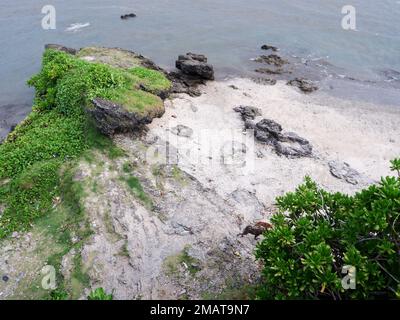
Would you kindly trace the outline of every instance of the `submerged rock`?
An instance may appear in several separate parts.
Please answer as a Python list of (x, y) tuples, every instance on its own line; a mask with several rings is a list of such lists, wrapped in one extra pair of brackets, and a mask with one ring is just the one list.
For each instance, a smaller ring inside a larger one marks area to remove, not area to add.
[(234, 108), (234, 111), (240, 113), (243, 121), (250, 120), (254, 120), (257, 116), (261, 116), (261, 112), (260, 109), (252, 106), (240, 106)]
[(277, 47), (265, 44), (261, 46), (261, 49), (264, 50), (271, 50), (275, 52), (277, 52), (279, 49)]
[(133, 18), (137, 16), (136, 15), (135, 13), (128, 13), (130, 14), (121, 15), (121, 16), (120, 18), (124, 20), (129, 18)]
[(272, 54), (268, 55), (262, 55), (253, 60), (256, 62), (265, 63), (279, 67), (281, 67), (284, 65), (289, 63), (288, 61), (282, 58), (276, 54)]
[(361, 179), (361, 175), (355, 170), (351, 168), (349, 164), (345, 162), (335, 161), (331, 161), (328, 163), (330, 170), (331, 174), (335, 177), (339, 179), (345, 180), (347, 182), (354, 185), (358, 184)]
[(152, 108), (146, 113), (130, 112), (124, 108), (125, 107), (107, 100), (97, 98), (92, 100), (93, 107), (87, 109), (88, 113), (91, 114), (95, 122), (96, 127), (104, 134), (110, 136), (114, 135), (115, 133), (130, 132), (143, 129), (145, 125), (151, 123), (152, 120), (157, 117), (161, 117), (165, 111), (164, 106), (157, 108)]
[(306, 93), (310, 93), (315, 91), (319, 89), (318, 88), (312, 81), (302, 78), (295, 78), (294, 80), (290, 80), (287, 84), (291, 86), (295, 86), (299, 88), (302, 92)]
[(207, 59), (205, 55), (190, 53), (185, 54), (187, 55), (180, 55), (176, 63), (176, 68), (180, 70), (185, 74), (198, 77), (207, 80), (214, 80), (214, 73), (213, 66), (207, 63)]

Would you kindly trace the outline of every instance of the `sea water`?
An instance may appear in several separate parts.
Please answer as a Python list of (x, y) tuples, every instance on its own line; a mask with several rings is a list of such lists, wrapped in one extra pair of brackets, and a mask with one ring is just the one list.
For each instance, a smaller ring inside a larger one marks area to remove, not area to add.
[[(325, 66), (331, 66), (337, 76), (352, 77), (373, 83), (393, 84), (400, 79), (400, 0), (356, 0), (348, 1), (328, 0), (106, 0), (22, 0), (12, 1), (0, 0), (0, 132), (8, 124), (15, 122), (27, 114), (32, 103), (33, 90), (25, 85), (26, 80), (40, 69), (41, 57), (45, 43), (56, 43), (76, 48), (94, 45), (127, 48), (146, 55), (165, 68), (172, 69), (177, 56), (188, 51), (204, 53), (215, 67), (218, 78), (246, 74), (251, 67), (250, 59), (260, 54), (260, 45), (271, 44), (280, 48), (282, 54), (297, 57), (306, 61), (323, 61)], [(47, 5), (52, 5), (56, 11), (55, 29), (43, 29), (42, 24), (43, 17), (42, 8)], [(343, 28), (342, 19), (347, 15), (341, 11), (346, 4), (355, 8), (356, 30)], [(137, 18), (121, 20), (120, 14), (136, 13)], [(379, 88), (374, 94), (376, 99), (387, 95), (379, 93)]]

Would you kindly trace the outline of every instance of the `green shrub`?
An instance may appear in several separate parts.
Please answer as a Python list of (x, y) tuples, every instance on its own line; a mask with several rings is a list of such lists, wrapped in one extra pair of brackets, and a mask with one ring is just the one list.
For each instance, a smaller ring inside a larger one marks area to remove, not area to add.
[(113, 300), (113, 294), (107, 294), (103, 288), (98, 288), (92, 291), (91, 292), (87, 298), (89, 300)]
[[(259, 293), (259, 297), (265, 299), (367, 299), (400, 297), (400, 177), (384, 177), (381, 182), (351, 196), (339, 193), (330, 193), (319, 188), (310, 178), (306, 178), (304, 185), (298, 187), (296, 191), (277, 198), (277, 202), (280, 212), (272, 217), (273, 229), (265, 233), (263, 241), (257, 246), (256, 257), (264, 262), (262, 289)], [(355, 281), (356, 289), (345, 289), (342, 285), (342, 279), (347, 274), (342, 274), (342, 268), (346, 265), (356, 267)], [(399, 160), (393, 160), (391, 169), (398, 170)]]

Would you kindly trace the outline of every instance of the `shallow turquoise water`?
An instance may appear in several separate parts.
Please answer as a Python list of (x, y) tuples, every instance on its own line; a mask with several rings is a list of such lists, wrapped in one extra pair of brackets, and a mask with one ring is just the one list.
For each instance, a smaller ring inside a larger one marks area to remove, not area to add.
[[(205, 53), (215, 66), (220, 77), (230, 74), (243, 74), (249, 70), (249, 59), (260, 53), (259, 48), (264, 43), (272, 44), (282, 48), (282, 53), (309, 59), (322, 58), (345, 73), (364, 79), (380, 79), (382, 70), (400, 70), (400, 0), (351, 0), (357, 11), (357, 31), (346, 31), (341, 28), (342, 8), (348, 1), (326, 0), (132, 0), (67, 0), (24, 0), (12, 1), (0, 0), (0, 93), (0, 105), (15, 104), (18, 111), (29, 110), (33, 91), (25, 86), (25, 81), (40, 68), (40, 59), (45, 43), (59, 43), (74, 47), (93, 45), (116, 46), (134, 50), (148, 56), (166, 68), (171, 68), (177, 55), (189, 51)], [(57, 30), (43, 30), (41, 26), (41, 7), (50, 3), (55, 6), (57, 14)], [(87, 23), (91, 25), (76, 32), (65, 31), (72, 23)], [(135, 11), (137, 18), (124, 21), (120, 20), (119, 15)], [(0, 117), (12, 118), (13, 114), (3, 108)]]

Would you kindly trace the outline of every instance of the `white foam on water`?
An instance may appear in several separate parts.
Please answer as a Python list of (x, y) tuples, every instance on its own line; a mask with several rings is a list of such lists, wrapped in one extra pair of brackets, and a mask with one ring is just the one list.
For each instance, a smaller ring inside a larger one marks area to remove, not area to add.
[(76, 23), (72, 24), (67, 28), (64, 30), (67, 32), (76, 32), (81, 31), (81, 29), (85, 28), (91, 25), (90, 24), (89, 22), (85, 23)]

